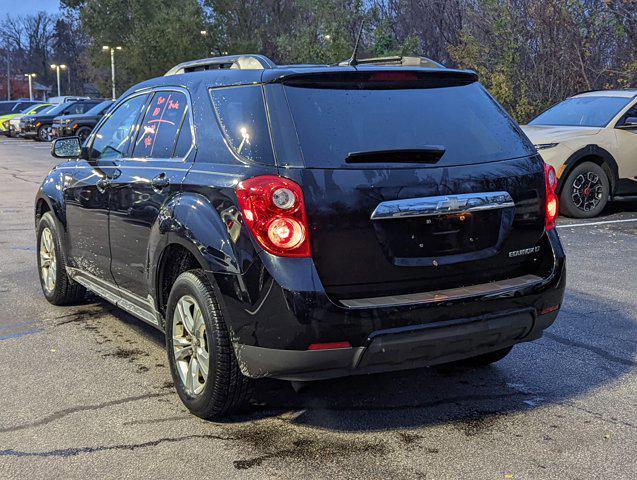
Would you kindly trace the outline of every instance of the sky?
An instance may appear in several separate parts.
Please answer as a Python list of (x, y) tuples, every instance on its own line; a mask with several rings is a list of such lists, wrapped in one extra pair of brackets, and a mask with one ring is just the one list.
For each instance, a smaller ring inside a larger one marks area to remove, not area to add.
[(42, 10), (46, 11), (49, 13), (57, 13), (59, 10), (59, 0), (0, 0), (0, 20), (5, 18), (7, 14), (14, 15), (21, 15), (30, 14)]

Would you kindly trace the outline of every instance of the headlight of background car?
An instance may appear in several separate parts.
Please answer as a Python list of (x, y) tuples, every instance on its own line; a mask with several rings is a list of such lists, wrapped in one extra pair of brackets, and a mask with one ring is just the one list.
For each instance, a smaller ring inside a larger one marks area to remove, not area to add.
[(71, 120), (70, 119), (65, 119), (60, 122), (63, 125), (69, 125), (67, 124), (71, 123)]
[(546, 143), (544, 144), (537, 144), (533, 146), (535, 146), (537, 150), (542, 150), (552, 148), (558, 145), (558, 143)]

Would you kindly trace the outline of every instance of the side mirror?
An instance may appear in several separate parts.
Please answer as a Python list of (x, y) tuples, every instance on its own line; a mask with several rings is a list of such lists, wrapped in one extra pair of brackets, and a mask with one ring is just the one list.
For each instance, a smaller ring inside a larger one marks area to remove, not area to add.
[(618, 128), (629, 129), (633, 129), (637, 128), (637, 117), (630, 116), (632, 117), (628, 117), (624, 120), (623, 124), (618, 126)]
[(81, 143), (79, 137), (65, 137), (54, 140), (51, 149), (52, 156), (56, 158), (77, 159), (82, 156), (82, 152)]

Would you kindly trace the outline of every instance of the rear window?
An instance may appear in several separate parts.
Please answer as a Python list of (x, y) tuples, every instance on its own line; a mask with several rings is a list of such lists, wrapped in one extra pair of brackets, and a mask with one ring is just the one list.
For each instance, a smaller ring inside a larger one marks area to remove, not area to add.
[(264, 103), (262, 87), (257, 85), (249, 86), (227, 87), (210, 90), (210, 92), (216, 115), (222, 131), (231, 148), (240, 156), (254, 162), (266, 164), (274, 164), (273, 154)]
[[(491, 98), (479, 83), (471, 83), (467, 85), (438, 88), (378, 89), (347, 89), (307, 88), (287, 85), (285, 89), (306, 167), (327, 167), (354, 166), (347, 160), (350, 154), (380, 153), (362, 157), (373, 159), (374, 165), (404, 163), (406, 158), (402, 153), (425, 151), (445, 151), (440, 158), (430, 163), (436, 166), (460, 165), (519, 157), (533, 154), (533, 149), (519, 133), (516, 125)], [(388, 161), (382, 161), (384, 152), (397, 152), (401, 155), (387, 155)], [(422, 160), (416, 154), (414, 162)], [(357, 168), (363, 166), (357, 161)]]

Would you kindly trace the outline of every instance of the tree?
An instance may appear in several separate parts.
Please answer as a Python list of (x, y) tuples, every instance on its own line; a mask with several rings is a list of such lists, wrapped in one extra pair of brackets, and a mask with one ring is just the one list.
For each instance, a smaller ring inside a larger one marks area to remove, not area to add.
[(82, 24), (83, 30), (90, 40), (89, 54), (94, 68), (93, 77), (103, 94), (107, 94), (110, 87), (110, 57), (102, 51), (102, 45), (121, 46), (123, 49), (117, 57), (117, 70), (119, 91), (145, 79), (163, 74), (170, 68), (180, 62), (209, 55), (208, 38), (200, 33), (206, 28), (203, 6), (196, 0), (129, 0), (125, 2), (118, 0), (62, 0), (63, 6), (78, 16)]

